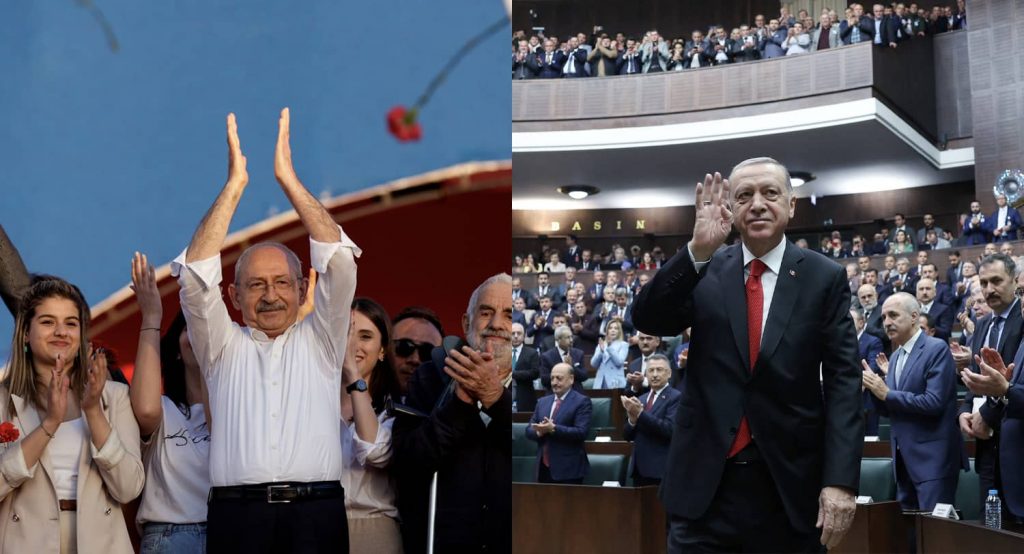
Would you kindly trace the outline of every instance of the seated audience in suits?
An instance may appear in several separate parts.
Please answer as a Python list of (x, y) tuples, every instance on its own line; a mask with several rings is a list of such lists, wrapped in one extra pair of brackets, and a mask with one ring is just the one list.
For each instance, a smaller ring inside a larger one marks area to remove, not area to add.
[(934, 322), (936, 338), (947, 342), (951, 335), (954, 316), (954, 312), (951, 307), (936, 300), (935, 283), (931, 278), (922, 278), (917, 282), (916, 298), (921, 306), (921, 313), (929, 315)]
[[(854, 322), (857, 333), (860, 359), (866, 361), (870, 369), (880, 376), (884, 376), (877, 365), (877, 358), (884, 350), (880, 339), (866, 331), (866, 321), (863, 313), (857, 310), (850, 310), (851, 316)], [(877, 436), (879, 419), (878, 413), (871, 399), (872, 395), (870, 391), (866, 389), (862, 392), (863, 398), (863, 408), (865, 415), (865, 435)]]
[(863, 362), (863, 385), (872, 392), (877, 411), (891, 420), (891, 439), (897, 485), (897, 499), (904, 509), (931, 511), (937, 503), (953, 503), (960, 470), (969, 468), (961, 436), (956, 424), (956, 376), (954, 363), (949, 348), (944, 341), (924, 335), (919, 326), (920, 305), (915, 298), (905, 293), (896, 293), (883, 304), (884, 325), (895, 349), (889, 360), (889, 369), (884, 381)]
[(621, 400), (627, 415), (627, 420), (624, 430), (624, 438), (633, 442), (633, 450), (628, 471), (633, 478), (634, 486), (659, 485), (665, 470), (675, 414), (681, 398), (683, 394), (669, 385), (671, 370), (668, 358), (662, 354), (656, 353), (647, 358), (646, 378), (650, 385), (649, 391), (638, 397), (621, 396)]
[(591, 399), (574, 389), (574, 370), (568, 363), (558, 363), (551, 370), (550, 382), (553, 394), (540, 398), (526, 431), (526, 437), (539, 443), (537, 454), (537, 482), (544, 483), (581, 484), (589, 469), (589, 463), (584, 445), (589, 430), (592, 407)]
[(617, 319), (613, 319), (607, 324), (604, 338), (600, 339), (591, 361), (591, 366), (596, 369), (596, 373), (594, 389), (613, 389), (624, 388), (626, 384), (624, 365), (628, 354), (629, 344), (623, 339), (622, 322)]
[(537, 300), (526, 290), (521, 288), (521, 279), (518, 277), (513, 277), (512, 281), (513, 301), (520, 298), (524, 300), (526, 307), (536, 306)]
[(588, 313), (588, 309), (584, 300), (578, 300), (574, 306), (573, 314), (569, 317), (569, 325), (576, 339), (576, 343), (583, 351), (585, 355), (592, 355), (596, 347), (596, 343), (599, 336), (600, 321), (591, 314)]
[[(659, 355), (658, 351), (661, 344), (661, 338), (638, 331), (636, 338), (636, 343), (641, 355), (630, 361), (626, 374), (627, 388), (622, 392), (629, 396), (640, 396), (647, 392), (650, 386), (647, 374), (647, 368), (653, 356)], [(671, 362), (668, 380), (672, 379)]]
[(534, 382), (540, 375), (540, 357), (537, 350), (523, 344), (525, 333), (523, 326), (518, 323), (513, 323), (511, 335), (512, 355), (512, 376), (514, 380), (514, 394), (513, 398), (516, 404), (516, 411), (525, 412), (533, 411), (536, 401), (534, 390)]
[(542, 354), (540, 376), (544, 388), (551, 391), (551, 382), (550, 377), (552, 368), (559, 363), (568, 363), (573, 368), (574, 376), (574, 383), (573, 387), (577, 390), (582, 391), (582, 382), (587, 379), (587, 372), (584, 366), (583, 351), (577, 348), (572, 347), (573, 341), (572, 331), (566, 326), (556, 328), (554, 334), (556, 347)]
[(1018, 231), (1024, 223), (1017, 209), (1011, 206), (1007, 205), (1007, 197), (1001, 194), (996, 197), (997, 205), (997, 209), (989, 217), (987, 222), (988, 226), (988, 231), (994, 242), (1017, 240)]

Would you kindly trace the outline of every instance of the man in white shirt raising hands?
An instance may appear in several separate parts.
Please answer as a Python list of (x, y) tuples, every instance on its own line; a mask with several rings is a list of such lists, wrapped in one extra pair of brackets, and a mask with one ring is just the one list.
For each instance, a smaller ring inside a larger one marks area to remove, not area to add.
[(208, 387), (212, 419), (210, 458), (211, 490), (208, 517), (208, 545), (210, 552), (348, 552), (348, 538), (341, 478), (342, 460), (338, 395), (356, 279), (355, 259), (361, 252), (299, 180), (292, 166), (289, 142), (289, 112), (286, 107), (281, 113), (275, 159), (275, 176), (309, 234), (312, 266), (318, 272), (313, 313), (297, 323), (307, 284), (299, 258), (282, 243), (264, 242), (248, 248), (236, 262), (234, 282), (228, 285), (227, 295), (242, 314), (243, 327), (231, 320), (221, 294), (221, 248), (232, 217), (248, 181), (245, 158), (241, 152), (234, 115), (228, 115), (229, 173), (227, 183), (196, 231), (188, 248), (172, 264), (172, 272), (179, 277), (181, 302), (188, 325), (189, 337)]

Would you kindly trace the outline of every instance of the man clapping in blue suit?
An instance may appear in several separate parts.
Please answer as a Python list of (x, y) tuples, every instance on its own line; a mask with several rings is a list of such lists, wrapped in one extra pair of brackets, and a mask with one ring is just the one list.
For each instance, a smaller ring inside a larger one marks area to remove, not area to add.
[(526, 430), (526, 437), (539, 443), (537, 454), (538, 469), (537, 482), (544, 483), (580, 484), (590, 468), (584, 444), (589, 428), (592, 411), (592, 403), (589, 397), (573, 390), (574, 375), (572, 366), (566, 363), (560, 363), (551, 368), (551, 387), (554, 394), (543, 397), (538, 401), (529, 425)]
[(883, 304), (883, 325), (894, 347), (887, 374), (884, 380), (873, 372), (863, 360), (863, 384), (872, 392), (877, 410), (891, 420), (891, 440), (897, 486), (897, 498), (904, 509), (932, 511), (937, 503), (953, 503), (960, 469), (969, 468), (956, 419), (956, 370), (949, 348), (944, 341), (925, 335), (919, 325), (920, 305), (914, 297), (905, 293), (896, 293)]
[(638, 397), (621, 396), (621, 400), (627, 416), (623, 437), (634, 442), (629, 471), (635, 486), (659, 485), (665, 470), (676, 411), (683, 393), (668, 385), (671, 370), (668, 358), (662, 354), (651, 354), (647, 361), (646, 376), (650, 388), (648, 392)]

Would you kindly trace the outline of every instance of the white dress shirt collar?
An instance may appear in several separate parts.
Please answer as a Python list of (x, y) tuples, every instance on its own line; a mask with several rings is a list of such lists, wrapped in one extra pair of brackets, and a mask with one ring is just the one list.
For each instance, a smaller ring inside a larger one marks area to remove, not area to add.
[[(778, 275), (781, 269), (781, 265), (783, 258), (787, 242), (786, 238), (784, 235), (779, 243), (764, 255), (759, 258), (774, 274)], [(747, 267), (751, 261), (757, 257), (749, 250), (745, 244), (741, 245), (743, 253), (743, 261), (744, 267)]]

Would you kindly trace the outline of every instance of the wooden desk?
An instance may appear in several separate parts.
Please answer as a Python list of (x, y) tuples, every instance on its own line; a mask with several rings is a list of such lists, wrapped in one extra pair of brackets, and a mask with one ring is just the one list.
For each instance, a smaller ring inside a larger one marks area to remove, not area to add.
[(989, 528), (976, 521), (960, 521), (933, 517), (929, 515), (916, 515), (917, 550), (918, 554), (943, 553), (973, 553), (982, 552), (996, 554), (1019, 554), (1024, 551), (1024, 526), (1004, 525), (1004, 529), (999, 530)]
[(666, 552), (667, 542), (665, 513), (657, 497), (657, 487), (600, 487), (590, 486), (513, 483), (513, 551), (519, 553), (560, 552), (612, 552), (646, 554), (660, 554)]
[(829, 552), (833, 554), (856, 553), (876, 553), (911, 554), (911, 541), (915, 523), (914, 516), (910, 515), (904, 516), (898, 502), (892, 501), (857, 505), (855, 517), (851, 527), (841, 543)]

